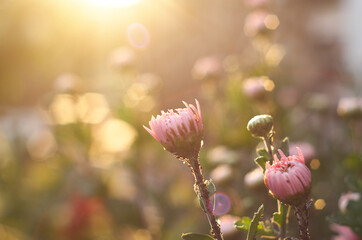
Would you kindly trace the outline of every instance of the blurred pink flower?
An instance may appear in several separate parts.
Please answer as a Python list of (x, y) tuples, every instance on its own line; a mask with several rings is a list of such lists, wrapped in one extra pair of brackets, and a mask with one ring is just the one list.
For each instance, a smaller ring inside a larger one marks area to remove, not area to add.
[(257, 34), (261, 34), (266, 32), (268, 30), (265, 25), (265, 20), (268, 15), (268, 14), (266, 11), (262, 10), (256, 10), (248, 14), (245, 20), (244, 29), (245, 34), (249, 37), (253, 37), (257, 35)]
[(360, 97), (347, 97), (345, 98), (341, 98), (338, 103), (337, 111), (339, 115), (339, 116), (343, 117), (352, 118), (356, 117), (357, 118), (362, 116), (362, 98)]
[(217, 79), (221, 76), (222, 72), (222, 66), (220, 61), (218, 58), (211, 56), (207, 57), (206, 57), (198, 59), (194, 65), (192, 71), (193, 77), (197, 80), (201, 80), (203, 81), (208, 80), (212, 80)]
[(353, 232), (350, 227), (337, 224), (333, 223), (330, 226), (331, 230), (339, 234), (340, 235), (332, 237), (332, 240), (362, 240), (362, 239)]
[(303, 202), (310, 192), (311, 180), (311, 172), (305, 164), (304, 158), (300, 148), (297, 148), (299, 154), (286, 157), (282, 151), (278, 150), (281, 157), (280, 161), (276, 155), (274, 155), (274, 161), (271, 166), (268, 161), (266, 164), (266, 169), (264, 179), (265, 184), (269, 189), (271, 194), (276, 198), (283, 202), (293, 205), (298, 205)]
[(234, 216), (230, 215), (224, 215), (219, 218), (220, 226), (222, 232), (224, 236), (231, 236), (236, 234), (237, 233), (238, 233), (237, 229), (234, 227), (234, 223), (238, 220), (239, 220), (239, 217)]
[(251, 7), (260, 7), (264, 5), (266, 5), (271, 1), (269, 0), (244, 0), (245, 4)]
[(245, 186), (246, 186), (251, 189), (256, 188), (263, 185), (264, 177), (263, 170), (259, 167), (258, 167), (244, 175), (244, 180)]
[(259, 76), (257, 77), (251, 77), (245, 80), (242, 85), (242, 89), (244, 94), (251, 99), (260, 100), (264, 99), (267, 93), (273, 91), (274, 87), (274, 84), (272, 80), (265, 76)]
[(338, 202), (339, 208), (342, 213), (345, 213), (347, 211), (347, 207), (350, 201), (358, 201), (361, 197), (360, 193), (356, 192), (350, 192), (346, 193), (343, 193), (340, 197)]
[(168, 110), (168, 112), (162, 111), (162, 114), (152, 118), (149, 123), (150, 129), (144, 126), (145, 129), (170, 152), (180, 158), (188, 159), (197, 156), (200, 150), (203, 136), (203, 128), (201, 112), (199, 102), (195, 99), (197, 108), (190, 104), (183, 102), (186, 108), (180, 108), (175, 110)]

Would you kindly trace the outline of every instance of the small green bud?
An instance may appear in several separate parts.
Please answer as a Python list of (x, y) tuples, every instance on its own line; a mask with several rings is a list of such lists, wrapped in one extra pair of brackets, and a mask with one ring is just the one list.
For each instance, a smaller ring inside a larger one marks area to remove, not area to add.
[(273, 128), (273, 120), (271, 116), (269, 115), (258, 115), (254, 117), (248, 122), (247, 127), (248, 131), (255, 137), (266, 137), (270, 132)]

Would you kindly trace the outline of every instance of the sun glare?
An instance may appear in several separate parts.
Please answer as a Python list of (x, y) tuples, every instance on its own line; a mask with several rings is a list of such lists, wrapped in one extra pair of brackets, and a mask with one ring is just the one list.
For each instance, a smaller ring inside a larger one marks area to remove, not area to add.
[(139, 2), (141, 0), (88, 0), (90, 3), (96, 6), (105, 7), (117, 8), (120, 7), (125, 7), (133, 5)]

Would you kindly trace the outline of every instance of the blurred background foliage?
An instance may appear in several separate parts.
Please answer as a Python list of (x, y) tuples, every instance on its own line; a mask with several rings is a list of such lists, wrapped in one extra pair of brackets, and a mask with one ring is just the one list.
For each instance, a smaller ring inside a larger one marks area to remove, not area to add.
[[(352, 64), (362, 60), (353, 50), (356, 28), (353, 10), (353, 1), (289, 1), (248, 0), (242, 1), (102, 0), (1, 0), (0, 8), (0, 237), (7, 240), (90, 240), (97, 239), (162, 240), (179, 239), (183, 232), (208, 232), (207, 221), (198, 205), (193, 189), (193, 179), (188, 168), (165, 151), (143, 128), (152, 116), (166, 109), (180, 107), (182, 99), (190, 103), (196, 98), (200, 99), (205, 129), (204, 146), (200, 154), (205, 176), (212, 178), (220, 194), (220, 221), (226, 240), (241, 239), (242, 235), (234, 230), (233, 221), (244, 215), (250, 216), (263, 201), (265, 208), (264, 216), (269, 217), (276, 208), (263, 183), (262, 174), (253, 162), (258, 141), (245, 130), (248, 120), (256, 114), (270, 113), (274, 118), (277, 146), (286, 135), (292, 141), (291, 152), (299, 145), (304, 152), (313, 173), (311, 224), (312, 239), (330, 239), (333, 234), (325, 218), (338, 210), (338, 199), (341, 193), (349, 191), (343, 180), (345, 176), (362, 177), (361, 140), (361, 79), (358, 75), (360, 67)], [(297, 223), (291, 218), (289, 235), (297, 235)]]

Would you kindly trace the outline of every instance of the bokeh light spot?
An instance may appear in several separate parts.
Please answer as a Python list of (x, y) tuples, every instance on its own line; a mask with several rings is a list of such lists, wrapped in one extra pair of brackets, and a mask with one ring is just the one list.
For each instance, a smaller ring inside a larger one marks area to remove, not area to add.
[(71, 95), (67, 94), (58, 94), (54, 99), (50, 106), (50, 111), (52, 114), (55, 123), (58, 124), (63, 124), (61, 125), (73, 123), (76, 121), (75, 104), (74, 99)]
[(326, 205), (326, 203), (324, 199), (319, 199), (315, 201), (314, 206), (316, 210), (320, 210), (324, 209), (324, 208)]
[(316, 170), (320, 167), (320, 161), (317, 159), (313, 159), (310, 164), (311, 169)]
[(264, 87), (266, 91), (271, 91), (269, 92), (273, 91), (273, 90), (275, 86), (274, 82), (273, 81), (269, 79), (265, 79), (264, 83)]
[(101, 150), (105, 152), (113, 153), (125, 151), (129, 149), (134, 141), (137, 134), (135, 129), (129, 124), (121, 120), (111, 118), (94, 129), (94, 134), (95, 146)]
[(268, 14), (264, 20), (265, 25), (268, 29), (273, 30), (277, 29), (280, 23), (278, 16), (277, 16), (273, 14), (269, 14), (269, 16)]
[(127, 36), (128, 40), (132, 46), (138, 49), (143, 49), (147, 47), (150, 41), (150, 36), (148, 31), (146, 27), (143, 25), (139, 23), (134, 23), (130, 25), (127, 30)]
[(141, 0), (86, 0), (90, 3), (95, 6), (104, 7), (116, 8), (121, 7), (127, 7), (135, 4), (139, 2)]
[(231, 208), (231, 201), (229, 197), (226, 194), (222, 193), (215, 193), (212, 197), (212, 201), (210, 201), (211, 203), (213, 202), (215, 203), (214, 207), (215, 206), (213, 213), (218, 216), (224, 215), (225, 214), (229, 212)]
[(104, 120), (105, 118), (109, 113), (110, 112), (107, 100), (105, 98), (102, 94), (96, 93), (85, 93), (84, 95), (80, 96), (76, 106), (77, 113), (81, 121), (85, 123), (93, 124), (97, 124)]
[(276, 44), (275, 44), (270, 47), (265, 56), (266, 63), (271, 66), (278, 66), (285, 54), (285, 49), (282, 45)]

